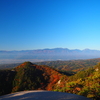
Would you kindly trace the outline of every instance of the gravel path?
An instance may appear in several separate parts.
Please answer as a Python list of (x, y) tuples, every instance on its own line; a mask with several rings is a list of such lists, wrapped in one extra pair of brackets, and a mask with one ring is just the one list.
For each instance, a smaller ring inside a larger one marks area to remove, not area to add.
[(18, 92), (6, 95), (2, 96), (0, 96), (0, 100), (92, 100), (87, 98), (86, 97), (80, 96), (74, 94), (68, 93), (57, 92), (47, 91), (38, 90), (34, 90), (32, 91), (26, 91)]

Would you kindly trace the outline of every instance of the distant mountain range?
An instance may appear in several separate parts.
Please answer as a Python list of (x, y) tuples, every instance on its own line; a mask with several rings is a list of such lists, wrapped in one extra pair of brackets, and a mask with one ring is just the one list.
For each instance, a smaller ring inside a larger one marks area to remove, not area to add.
[(94, 50), (86, 49), (82, 50), (76, 49), (71, 50), (66, 48), (56, 48), (52, 49), (43, 49), (33, 50), (29, 50), (13, 51), (0, 51), (0, 61), (4, 59), (11, 59), (15, 60), (13, 59), (20, 60), (25, 60), (25, 59), (33, 61), (39, 61), (44, 60), (42, 61), (51, 60), (68, 60), (83, 59), (87, 59), (96, 58), (100, 58), (100, 51), (98, 50)]

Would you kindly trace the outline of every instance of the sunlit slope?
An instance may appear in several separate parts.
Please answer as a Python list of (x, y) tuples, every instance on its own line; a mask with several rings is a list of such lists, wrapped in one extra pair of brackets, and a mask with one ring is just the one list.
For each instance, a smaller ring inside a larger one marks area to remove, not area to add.
[[(0, 76), (0, 82), (1, 92), (0, 90), (1, 95), (4, 94), (12, 92), (20, 91), (29, 90), (54, 90), (56, 85), (60, 82), (59, 81), (63, 83), (63, 80), (68, 78), (67, 77), (67, 76), (64, 75), (60, 73), (56, 70), (48, 67), (49, 66), (43, 65), (37, 65), (33, 64), (30, 62), (26, 62), (24, 63), (23, 63), (15, 68), (11, 70), (7, 70), (1, 71)], [(10, 84), (10, 88), (9, 86), (7, 90), (6, 88), (8, 84)], [(8, 91), (9, 90), (11, 91)]]

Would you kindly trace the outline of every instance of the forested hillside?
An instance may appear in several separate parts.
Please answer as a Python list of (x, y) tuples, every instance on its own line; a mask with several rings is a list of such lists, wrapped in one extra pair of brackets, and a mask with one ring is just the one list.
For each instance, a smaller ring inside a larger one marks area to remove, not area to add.
[[(100, 100), (100, 63), (92, 67), (86, 67), (88, 68), (81, 71), (77, 71), (77, 73), (73, 75), (70, 74), (70, 76), (66, 71), (66, 74), (63, 72), (53, 68), (51, 68), (46, 65), (37, 65), (30, 62), (25, 62), (12, 69), (10, 69), (0, 70), (0, 95), (2, 95), (18, 91), (35, 90), (40, 90), (57, 91), (71, 93), (72, 93), (84, 96), (90, 98), (92, 98), (94, 100)], [(93, 64), (96, 62), (93, 60), (94, 61)]]
[[(100, 58), (96, 58), (98, 59), (94, 59), (80, 60), (76, 60), (62, 61), (61, 60), (55, 61), (51, 61), (37, 62), (33, 62), (34, 64), (41, 65), (46, 65), (52, 68), (56, 68), (55, 69), (69, 72), (73, 73), (71, 72), (76, 72), (87, 69), (87, 68), (91, 68), (92, 67), (98, 63), (100, 62)], [(3, 69), (14, 68), (21, 64), (22, 63), (15, 63), (13, 64), (0, 64), (0, 69)]]
[(46, 65), (59, 70), (70, 72), (77, 72), (82, 70), (86, 70), (87, 68), (91, 68), (95, 65), (100, 62), (100, 58), (96, 58), (98, 59), (94, 59), (80, 60), (75, 60), (63, 61), (57, 60), (59, 61), (52, 61), (38, 62), (35, 64), (42, 65)]
[(84, 71), (81, 71), (74, 75), (70, 77), (69, 78), (64, 87), (61, 88), (57, 87), (58, 88), (54, 91), (60, 91), (70, 93), (72, 93), (85, 96), (89, 98), (92, 98), (94, 100), (100, 100), (100, 63), (97, 64), (97, 65), (92, 68), (90, 68)]
[(33, 64), (30, 62), (25, 62), (18, 66), (13, 69), (9, 70), (1, 70), (0, 73), (0, 95), (6, 94), (9, 93), (18, 91), (31, 90), (39, 90), (37, 89), (42, 90), (40, 89), (45, 90), (54, 90), (59, 80), (62, 81), (62, 85), (64, 81), (62, 80), (67, 80), (67, 76), (64, 75), (58, 72), (58, 71), (48, 67), (49, 66), (43, 65), (37, 65)]

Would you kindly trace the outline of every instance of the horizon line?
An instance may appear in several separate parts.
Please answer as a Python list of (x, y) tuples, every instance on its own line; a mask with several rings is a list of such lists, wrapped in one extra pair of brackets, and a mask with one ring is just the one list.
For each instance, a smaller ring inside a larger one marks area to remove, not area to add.
[(80, 51), (87, 50), (95, 50), (100, 51), (100, 50), (96, 49), (91, 49), (87, 48), (83, 49), (75, 49), (77, 48), (73, 49), (66, 48), (60, 47), (57, 47), (53, 48), (45, 48), (41, 49), (43, 48), (39, 49), (28, 49), (16, 50), (0, 50), (1, 51), (24, 51), (37, 50), (43, 50), (50, 49), (48, 50), (52, 49), (50, 50), (55, 49), (63, 49), (76, 50), (82, 50)]

